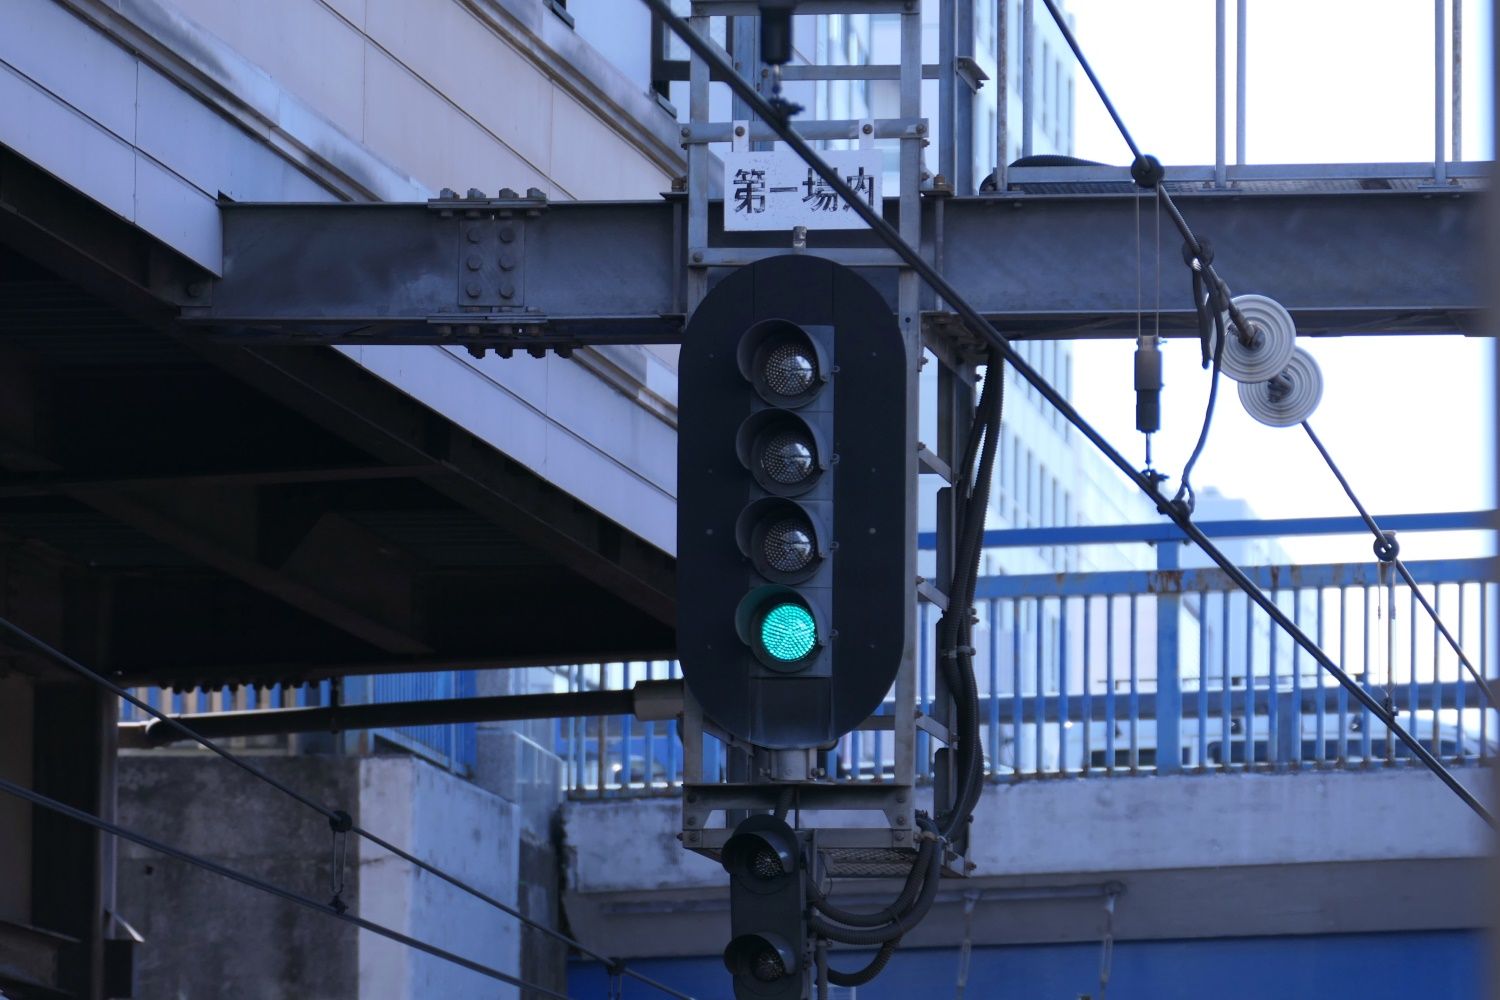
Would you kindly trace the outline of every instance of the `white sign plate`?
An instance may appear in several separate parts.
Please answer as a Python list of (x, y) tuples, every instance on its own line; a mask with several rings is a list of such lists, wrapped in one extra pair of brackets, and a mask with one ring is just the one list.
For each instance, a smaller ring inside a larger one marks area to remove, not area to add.
[[(867, 229), (866, 223), (792, 150), (731, 152), (724, 155), (725, 230), (788, 230), (801, 225), (810, 230)], [(883, 162), (880, 150), (872, 149), (822, 152), (821, 156), (863, 197), (868, 205), (880, 210)]]

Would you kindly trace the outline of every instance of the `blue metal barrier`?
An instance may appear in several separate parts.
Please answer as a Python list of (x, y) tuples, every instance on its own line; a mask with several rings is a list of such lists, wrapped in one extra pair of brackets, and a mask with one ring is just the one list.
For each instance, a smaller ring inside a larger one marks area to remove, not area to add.
[[(1155, 569), (982, 577), (977, 588), (976, 669), (981, 695), (982, 740), (993, 781), (1048, 776), (1406, 766), (1410, 754), (1285, 635), (1273, 635), (1269, 620), (1217, 569), (1178, 569), (1181, 535), (1171, 524), (1042, 528), (986, 533), (986, 545), (993, 548), (1144, 543), (1156, 548)], [(1438, 755), (1456, 765), (1483, 760), (1500, 750), (1490, 710), (1402, 583), (1374, 563), (1246, 567), (1252, 578), (1321, 646)], [(667, 741), (643, 738), (642, 724), (619, 718), (564, 721), (555, 731), (574, 797), (670, 794), (681, 781), (681, 754), (675, 724)], [(1407, 566), (1486, 677), (1494, 676), (1494, 570), (1487, 559), (1408, 562)], [(1365, 532), (1358, 518), (1306, 518), (1293, 520), (1207, 522), (1201, 526), (1213, 537), (1277, 537)], [(848, 734), (830, 755), (839, 775), (871, 781), (891, 780), (890, 742), (879, 729)], [(568, 690), (615, 688), (644, 677), (677, 676), (676, 663), (591, 665), (568, 668)], [(1490, 511), (1381, 517), (1392, 531), (1490, 529)], [(935, 612), (919, 605), (919, 708), (926, 709), (933, 690)], [(919, 735), (919, 767), (931, 778), (930, 742)], [(718, 743), (706, 738), (707, 759), (714, 761)]]
[[(1410, 764), (1405, 748), (1283, 634), (1217, 569), (1178, 568), (1181, 534), (1170, 524), (1019, 529), (985, 533), (989, 548), (1141, 543), (1154, 546), (1156, 569), (981, 577), (976, 592), (975, 669), (980, 688), (982, 739), (992, 780), (1056, 775), (1111, 776), (1120, 774), (1391, 766)], [(1246, 567), (1249, 576), (1340, 664), (1442, 758), (1456, 765), (1484, 760), (1500, 751), (1500, 732), (1480, 694), (1398, 577), (1371, 563)], [(581, 797), (676, 794), (682, 778), (681, 732), (676, 722), (640, 722), (626, 716), (556, 720), (551, 733), (570, 794)], [(1409, 562), (1408, 567), (1486, 679), (1495, 677), (1495, 571), (1490, 559)], [(328, 704), (334, 687), (319, 685), (184, 692), (137, 689), (151, 704), (174, 712)], [(350, 750), (373, 750), (377, 741), (423, 755), (462, 774), (475, 763), (475, 725), (466, 723), (351, 734)], [(680, 678), (675, 661), (531, 668), (520, 688), (531, 691), (625, 689), (638, 680)], [(345, 678), (344, 702), (388, 702), (474, 695), (474, 671)], [(828, 756), (829, 773), (875, 782), (891, 779), (893, 746), (879, 728), (847, 734)], [(1201, 524), (1210, 537), (1273, 537), (1364, 532), (1358, 518), (1308, 518), (1288, 521), (1226, 521)], [(1382, 517), (1383, 528), (1406, 531), (1490, 529), (1491, 511)], [(928, 710), (934, 689), (933, 608), (918, 606), (919, 708)], [(704, 756), (711, 773), (723, 768), (720, 744), (705, 736)], [(923, 733), (918, 745), (920, 776), (930, 779), (932, 746)]]

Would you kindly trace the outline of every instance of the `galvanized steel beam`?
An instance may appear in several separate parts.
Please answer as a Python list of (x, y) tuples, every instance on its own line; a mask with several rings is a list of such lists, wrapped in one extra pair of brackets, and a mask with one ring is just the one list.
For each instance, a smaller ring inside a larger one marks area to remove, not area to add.
[[(716, 280), (729, 258), (688, 260), (681, 201), (549, 204), (527, 200), (451, 199), (433, 204), (223, 205), (224, 277), (160, 273), (153, 291), (180, 306), (184, 324), (242, 343), (437, 343), (541, 351), (611, 343), (671, 343), (679, 339), (687, 310), (684, 277), (692, 271)], [(1482, 305), (1479, 191), (1458, 187), (1444, 190), (1174, 192), (1198, 234), (1218, 248), (1216, 266), (1237, 292), (1264, 292), (1288, 306), (1304, 334), (1472, 332)], [(1137, 310), (1155, 313), (1155, 268), (1161, 263), (1163, 324), (1169, 333), (1193, 333), (1188, 277), (1174, 237), (1155, 247), (1154, 200), (1083, 183), (1084, 193), (1018, 193), (944, 201), (941, 258), (947, 277), (989, 318), (1017, 336), (1098, 337), (1134, 335)], [(807, 251), (859, 265), (877, 261), (857, 237), (848, 251), (821, 247), (813, 233)], [(865, 272), (896, 307), (896, 276), (892, 268), (871, 266)], [(933, 250), (936, 206), (925, 204), (925, 243)], [(762, 252), (790, 251), (773, 233), (764, 235)], [(708, 245), (723, 242), (715, 223)], [(1148, 277), (1141, 297), (1137, 266)]]

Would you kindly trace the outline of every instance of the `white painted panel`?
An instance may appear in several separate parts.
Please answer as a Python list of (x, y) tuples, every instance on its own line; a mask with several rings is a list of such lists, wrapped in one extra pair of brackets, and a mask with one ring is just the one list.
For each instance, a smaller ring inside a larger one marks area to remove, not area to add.
[(622, 393), (601, 393), (598, 378), (575, 362), (553, 356), (548, 358), (550, 414), (555, 420), (564, 421), (576, 435), (607, 454), (670, 495), (676, 493), (676, 435), (675, 430)]
[(539, 474), (547, 468), (546, 438), (547, 418), (440, 347), (374, 346), (339, 349), (379, 376)]
[(143, 154), (136, 152), (136, 224), (213, 273), (222, 273), (222, 230), (217, 203), (184, 179)]
[(674, 498), (624, 466), (608, 459), (566, 427), (549, 422), (545, 478), (589, 506), (616, 521), (648, 542), (670, 554), (676, 551), (676, 508)]
[(572, 198), (606, 200), (650, 199), (669, 189), (671, 179), (623, 141), (618, 133), (576, 100), (559, 89), (553, 100), (551, 176)]
[(0, 116), (0, 144), (4, 145), (126, 219), (134, 220), (134, 150), (125, 142), (43, 90), (8, 65), (0, 64)]
[(134, 140), (134, 103), (137, 60), (132, 54), (58, 5), (54, 0), (5, 0), (0, 3), (0, 60), (126, 141)]
[(460, 107), (540, 172), (548, 173), (554, 84), (539, 69), (466, 8), (456, 3), (413, 4), (407, 0), (368, 0), (367, 35), (449, 101)]
[(363, 28), (366, 22), (366, 0), (323, 0), (329, 7), (356, 27)]
[[(732, 151), (724, 154), (725, 230), (789, 230), (800, 225), (810, 230), (840, 230), (868, 228), (861, 218), (791, 149), (769, 151)], [(823, 157), (864, 200), (869, 208), (881, 204), (882, 153), (872, 149), (824, 151)]]
[(533, 185), (551, 194), (554, 186), (550, 180), (435, 92), (409, 70), (370, 45), (365, 70), (367, 106), (372, 110), (365, 124), (365, 143), (379, 155), (410, 171), (415, 178), (432, 190), (449, 187), (462, 191), (475, 186), (492, 192), (506, 186), (522, 192)]
[(473, 369), (483, 377), (512, 393), (542, 414), (548, 413), (548, 364), (546, 359), (536, 359), (519, 351), (510, 359), (504, 359), (492, 353), (481, 359), (475, 359), (466, 352), (455, 349), (450, 352), (450, 356)]
[(332, 201), (332, 194), (278, 154), (149, 66), (141, 65), (139, 80), (137, 146), (198, 187), (204, 193), (212, 198), (222, 193), (238, 201)]
[(356, 139), (363, 137), (364, 109), (360, 84), (364, 61), (364, 40), (358, 31), (331, 10), (314, 0), (258, 0), (252, 3), (221, 0), (173, 0), (179, 12), (235, 50), (292, 94), (296, 95)]

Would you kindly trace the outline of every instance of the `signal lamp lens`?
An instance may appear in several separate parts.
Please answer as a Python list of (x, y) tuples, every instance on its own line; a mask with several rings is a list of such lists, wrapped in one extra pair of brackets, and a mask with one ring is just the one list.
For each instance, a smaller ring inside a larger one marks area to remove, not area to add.
[(791, 399), (801, 396), (812, 388), (818, 375), (816, 360), (808, 345), (800, 342), (786, 342), (772, 349), (766, 357), (763, 372), (763, 377), (767, 388), (774, 394)]
[(771, 606), (760, 620), (758, 631), (760, 644), (768, 655), (779, 662), (792, 663), (802, 660), (812, 651), (817, 641), (817, 625), (807, 606), (790, 601), (782, 601)]
[(762, 549), (766, 562), (775, 570), (785, 573), (796, 573), (806, 568), (812, 561), (815, 555), (815, 545), (811, 526), (803, 517), (777, 519), (766, 529)]
[(756, 852), (750, 859), (749, 868), (752, 874), (757, 878), (768, 881), (786, 874), (780, 857), (775, 850), (767, 847)]
[(797, 485), (807, 480), (814, 473), (815, 461), (813, 443), (805, 434), (790, 430), (781, 430), (772, 434), (766, 439), (759, 458), (762, 469), (774, 482), (787, 486)]
[(777, 951), (771, 948), (766, 948), (756, 954), (752, 971), (754, 978), (763, 983), (770, 983), (778, 981), (786, 976), (786, 969), (785, 964)]

